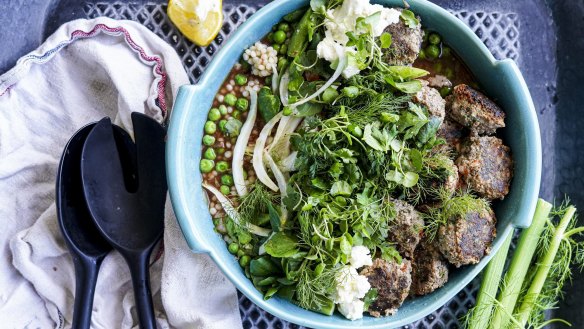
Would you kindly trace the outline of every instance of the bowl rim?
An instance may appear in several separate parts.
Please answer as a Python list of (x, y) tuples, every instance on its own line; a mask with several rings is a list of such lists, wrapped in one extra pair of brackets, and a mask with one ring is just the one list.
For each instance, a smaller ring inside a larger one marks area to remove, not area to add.
[[(180, 161), (176, 161), (180, 151), (177, 147), (177, 140), (186, 133), (184, 125), (178, 123), (189, 114), (187, 110), (192, 94), (198, 92), (214, 78), (214, 72), (235, 52), (243, 52), (231, 41), (242, 38), (248, 34), (254, 25), (259, 24), (267, 17), (273, 15), (273, 10), (285, 3), (307, 4), (308, 0), (277, 0), (268, 4), (256, 12), (239, 27), (213, 59), (196, 85), (182, 86), (170, 117), (167, 148), (167, 172), (170, 195), (177, 219), (189, 245), (194, 252), (208, 253), (228, 279), (245, 295), (257, 305), (268, 312), (282, 319), (308, 327), (319, 328), (355, 328), (357, 323), (347, 320), (346, 326), (336, 323), (326, 323), (310, 318), (304, 318), (282, 311), (259, 296), (254, 288), (242, 283), (232, 275), (227, 265), (218, 260), (217, 251), (199, 243), (198, 232), (194, 232), (188, 222), (190, 215), (185, 212), (185, 205), (190, 191), (180, 184), (181, 178)], [(385, 317), (386, 321), (371, 323), (360, 323), (358, 327), (369, 328), (385, 328), (401, 326), (414, 322), (433, 312), (451, 299), (471, 281), (486, 265), (503, 243), (506, 237), (514, 232), (514, 227), (527, 227), (535, 210), (541, 177), (541, 139), (535, 109), (526, 84), (515, 63), (511, 59), (496, 60), (480, 39), (462, 22), (443, 8), (426, 0), (409, 0), (411, 7), (424, 7), (428, 11), (440, 16), (446, 22), (453, 25), (455, 30), (463, 34), (489, 62), (493, 68), (504, 67), (508, 68), (511, 76), (518, 84), (522, 99), (527, 102), (526, 116), (529, 121), (524, 124), (532, 138), (533, 149), (528, 160), (533, 161), (533, 181), (529, 181), (529, 191), (523, 191), (526, 211), (522, 212), (524, 220), (506, 225), (493, 244), (491, 253), (485, 257), (454, 285), (449, 288), (451, 292), (447, 293), (432, 301), (431, 305), (424, 307), (408, 316), (392, 322), (390, 317)], [(387, 3), (389, 0), (373, 1), (373, 3), (380, 2)], [(187, 95), (181, 99), (181, 93)]]

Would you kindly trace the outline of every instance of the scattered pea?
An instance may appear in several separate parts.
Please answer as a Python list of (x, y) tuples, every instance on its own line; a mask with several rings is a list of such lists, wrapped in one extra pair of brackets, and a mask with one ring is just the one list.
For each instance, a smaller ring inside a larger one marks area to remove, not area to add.
[(221, 114), (221, 115), (225, 115), (229, 112), (228, 111), (226, 106), (222, 104), (222, 105), (219, 106), (219, 110)]
[(211, 160), (215, 160), (216, 158), (216, 154), (213, 148), (207, 148), (207, 150), (205, 150), (204, 155), (205, 158)]
[(444, 73), (448, 79), (452, 80), (454, 77), (454, 73), (452, 68), (448, 67), (443, 71), (445, 71)]
[(225, 103), (230, 106), (234, 106), (237, 100), (237, 98), (234, 94), (230, 93), (226, 95), (225, 94), (224, 101)]
[(216, 127), (217, 129), (215, 122), (211, 121), (207, 121), (204, 126), (204, 129), (205, 133), (210, 134), (214, 134), (216, 131)]
[(227, 123), (227, 120), (224, 119), (219, 121), (219, 127), (220, 131), (225, 132), (225, 127)]
[(214, 161), (212, 160), (206, 159), (202, 159), (200, 162), (200, 171), (203, 173), (208, 173), (212, 171), (214, 166)]
[(342, 91), (343, 95), (348, 96), (346, 97), (352, 98), (356, 97), (359, 93), (359, 91), (358, 87), (352, 86), (348, 86), (350, 87), (344, 87)]
[(236, 101), (235, 106), (236, 110), (245, 111), (248, 109), (249, 103), (247, 99), (245, 98), (240, 98)]
[(424, 31), (423, 35), (422, 42), (426, 42), (428, 39), (429, 32), (428, 31)]
[(235, 110), (234, 112), (233, 110), (232, 117), (236, 119), (240, 119), (241, 115), (241, 111), (237, 110)]
[(244, 255), (240, 258), (239, 263), (242, 267), (244, 267), (248, 265), (250, 261), (250, 257), (248, 255)]
[(245, 252), (241, 249), (240, 248), (237, 252), (237, 256), (239, 257), (243, 257), (245, 254)]
[(444, 57), (449, 57), (451, 54), (451, 48), (446, 46), (443, 46), (442, 48), (442, 52), (441, 56)]
[(434, 59), (438, 58), (440, 54), (440, 49), (438, 46), (434, 45), (430, 45), (425, 49), (425, 53), (427, 57)]
[(288, 116), (292, 114), (292, 108), (288, 106), (287, 106), (283, 109), (282, 113), (284, 116)]
[(288, 24), (284, 22), (283, 22), (278, 25), (278, 30), (282, 31), (287, 32), (291, 29), (290, 28), (289, 24)]
[(330, 87), (323, 92), (322, 96), (322, 100), (326, 103), (331, 104), (339, 95), (338, 91), (334, 88)]
[(278, 61), (277, 67), (278, 71), (280, 71), (284, 69), (287, 66), (288, 62), (286, 58), (284, 57), (280, 57)]
[(450, 87), (446, 86), (444, 87), (442, 87), (439, 91), (441, 96), (444, 97), (448, 96), (451, 92), (452, 89)]
[(247, 82), (247, 77), (245, 75), (241, 74), (237, 74), (234, 79), (236, 83), (237, 84), (241, 86), (241, 85), (245, 85)]
[[(267, 37), (271, 44), (273, 42), (273, 38), (274, 34), (275, 33), (271, 32), (267, 35)], [(273, 27), (274, 32), (275, 31), (275, 27)]]
[(286, 44), (282, 44), (284, 45), (281, 45), (279, 53), (282, 55), (285, 55), (287, 52), (288, 46)]
[(233, 177), (230, 175), (223, 175), (221, 178), (221, 182), (222, 184), (230, 187), (233, 186), (234, 182), (233, 181)]
[(214, 136), (209, 135), (205, 135), (203, 138), (203, 144), (207, 146), (210, 146), (214, 144), (216, 140)]
[(238, 244), (233, 242), (229, 244), (228, 249), (230, 253), (235, 254), (237, 253), (239, 249), (239, 245)]
[(218, 108), (213, 108), (209, 111), (208, 115), (208, 119), (212, 121), (216, 121), (220, 119), (221, 118), (221, 114)]
[(273, 46), (272, 44), (272, 47), (275, 51), (279, 53), (279, 52), (281, 48), (282, 47), (278, 44), (274, 44)]
[(440, 73), (442, 72), (443, 66), (441, 62), (440, 61), (434, 64), (434, 68), (435, 72)]
[(427, 56), (425, 50), (423, 49), (421, 49), (418, 55), (419, 58), (422, 59), (426, 59)]
[(217, 171), (221, 173), (226, 172), (229, 168), (229, 164), (225, 161), (219, 161), (218, 163), (217, 161), (216, 167), (215, 165)]
[(217, 148), (216, 151), (217, 154), (224, 154), (226, 150), (224, 149), (226, 148)]
[(428, 37), (429, 44), (436, 45), (440, 44), (441, 40), (441, 37), (436, 33), (431, 33)]
[(221, 185), (220, 188), (220, 192), (225, 195), (228, 195), (230, 192), (231, 191), (229, 186), (223, 185)]
[(282, 44), (285, 42), (286, 38), (286, 33), (283, 31), (279, 30), (273, 33), (273, 41), (278, 44)]

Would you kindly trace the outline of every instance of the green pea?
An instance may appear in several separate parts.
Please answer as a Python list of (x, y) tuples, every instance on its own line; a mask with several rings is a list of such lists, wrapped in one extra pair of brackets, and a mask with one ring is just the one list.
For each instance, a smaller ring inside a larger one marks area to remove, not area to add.
[(219, 161), (215, 166), (217, 171), (221, 173), (226, 172), (229, 168), (229, 164), (225, 161)]
[(440, 49), (438, 46), (434, 45), (430, 45), (425, 49), (425, 53), (428, 58), (430, 58), (435, 59), (439, 57), (440, 53)]
[(237, 256), (239, 257), (243, 257), (245, 254), (246, 253), (242, 250), (240, 248), (237, 252)]
[(208, 173), (212, 171), (214, 166), (214, 161), (212, 160), (206, 159), (202, 159), (200, 162), (200, 171), (203, 173)]
[(221, 114), (222, 115), (226, 115), (228, 112), (228, 110), (226, 106), (222, 104), (222, 105), (219, 106), (219, 110)]
[[(271, 32), (267, 35), (267, 37), (271, 44), (273, 41), (274, 43), (273, 38), (274, 34), (275, 33)], [(273, 29), (274, 30), (275, 30), (274, 26)]]
[(426, 59), (427, 56), (425, 50), (423, 49), (421, 49), (418, 55), (418, 58), (422, 59)]
[(219, 121), (219, 127), (220, 131), (225, 132), (225, 127), (227, 123), (227, 120), (224, 119)]
[(279, 52), (281, 48), (282, 47), (278, 44), (274, 44), (273, 46), (272, 44), (272, 47), (278, 54)]
[(454, 73), (452, 68), (448, 67), (445, 70), (444, 74), (445, 74), (447, 78), (452, 80), (454, 77)]
[(216, 131), (217, 127), (215, 123), (216, 122), (211, 121), (207, 121), (204, 126), (204, 129), (205, 133), (210, 134), (214, 134)]
[(236, 110), (245, 111), (247, 110), (249, 105), (249, 101), (245, 98), (240, 98), (236, 101), (235, 105)]
[(443, 64), (440, 62), (438, 62), (434, 64), (434, 68), (435, 72), (440, 73), (441, 73), (443, 68)]
[(363, 132), (361, 128), (358, 126), (354, 124), (350, 124), (348, 127), (348, 130), (353, 136), (357, 137), (361, 137), (363, 136)]
[(230, 106), (234, 106), (237, 100), (237, 98), (234, 94), (230, 93), (226, 95), (225, 94), (224, 101), (225, 103)]
[(241, 74), (237, 74), (234, 79), (236, 84), (241, 86), (246, 84), (247, 82), (247, 77), (245, 75)]
[(248, 265), (250, 261), (250, 257), (247, 255), (245, 255), (240, 258), (239, 263), (242, 267), (244, 267)]
[(241, 112), (238, 110), (236, 110), (232, 112), (232, 117), (236, 119), (239, 119), (241, 116)]
[(279, 54), (284, 55), (286, 55), (288, 47), (286, 44), (282, 44), (284, 45), (281, 45), (280, 49)]
[(291, 115), (293, 110), (292, 109), (291, 107), (287, 106), (283, 108), (282, 114), (285, 116), (289, 116)]
[(290, 28), (289, 24), (288, 24), (284, 22), (283, 22), (278, 25), (278, 30), (282, 31), (287, 32), (291, 29)]
[(236, 243), (230, 243), (228, 247), (228, 249), (231, 254), (235, 254), (237, 253), (239, 249), (239, 245)]
[(335, 196), (335, 202), (339, 205), (343, 207), (346, 206), (347, 202), (345, 198), (341, 196), (337, 196), (336, 198)]
[(444, 97), (448, 96), (451, 92), (452, 91), (451, 87), (445, 86), (446, 87), (442, 87), (439, 91), (441, 96)]
[(214, 136), (209, 135), (205, 135), (203, 138), (203, 144), (207, 146), (210, 146), (214, 144), (216, 140)]
[(234, 185), (233, 178), (231, 175), (222, 175), (221, 180), (221, 182), (222, 184), (230, 187)]
[(350, 87), (344, 87), (342, 91), (343, 95), (348, 96), (346, 97), (352, 98), (356, 97), (359, 93), (359, 91), (358, 87), (352, 86), (348, 86)]
[(221, 185), (220, 190), (221, 193), (225, 195), (231, 194), (230, 193), (231, 191), (229, 186), (223, 185)]
[(281, 44), (285, 42), (286, 38), (287, 37), (285, 32), (280, 30), (277, 31), (273, 33), (273, 41), (278, 44)]
[(446, 46), (443, 46), (442, 49), (442, 57), (450, 57), (451, 53), (451, 48)]
[(221, 118), (221, 114), (218, 108), (213, 108), (209, 111), (208, 115), (208, 119), (212, 121), (216, 121), (220, 119)]
[(272, 81), (272, 76), (269, 76), (265, 78), (265, 84), (267, 85), (271, 85)]
[(423, 33), (424, 31), (423, 35), (422, 42), (426, 42), (428, 39), (428, 35), (429, 35), (428, 31), (424, 30)]
[(431, 33), (428, 37), (429, 44), (436, 45), (440, 44), (441, 40), (441, 37), (436, 33)]
[(338, 91), (334, 88), (330, 87), (323, 92), (322, 96), (322, 100), (326, 103), (331, 104), (339, 95)]
[(215, 160), (216, 158), (216, 154), (213, 148), (207, 148), (207, 149), (204, 153), (204, 157), (207, 159), (211, 160)]
[(217, 154), (224, 154), (226, 150), (224, 149), (226, 148), (217, 148), (216, 151)]

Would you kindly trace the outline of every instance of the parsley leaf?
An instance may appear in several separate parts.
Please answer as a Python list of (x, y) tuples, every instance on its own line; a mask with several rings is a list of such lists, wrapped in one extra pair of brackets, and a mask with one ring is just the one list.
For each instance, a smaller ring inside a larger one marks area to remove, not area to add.
[(400, 18), (405, 22), (405, 24), (410, 28), (415, 28), (419, 25), (419, 21), (415, 16), (415, 15), (412, 11), (405, 9), (401, 12)]

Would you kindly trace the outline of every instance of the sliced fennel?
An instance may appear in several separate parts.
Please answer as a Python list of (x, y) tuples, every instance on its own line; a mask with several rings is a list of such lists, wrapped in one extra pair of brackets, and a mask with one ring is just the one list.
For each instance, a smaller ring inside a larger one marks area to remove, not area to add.
[(240, 135), (237, 139), (233, 152), (232, 168), (233, 172), (233, 181), (237, 192), (240, 197), (246, 195), (248, 191), (247, 187), (245, 183), (243, 163), (245, 153), (249, 140), (252, 131), (257, 117), (257, 94), (254, 90), (250, 90), (250, 97), (251, 101), (249, 114), (243, 126), (240, 131)]
[(265, 125), (260, 133), (255, 145), (253, 155), (252, 161), (253, 167), (257, 177), (262, 183), (275, 192), (278, 192), (278, 187), (272, 180), (267, 173), (264, 162), (264, 153), (267, 140), (270, 135), (272, 130), (275, 125), (282, 117), (282, 113), (280, 112), (269, 121)]

